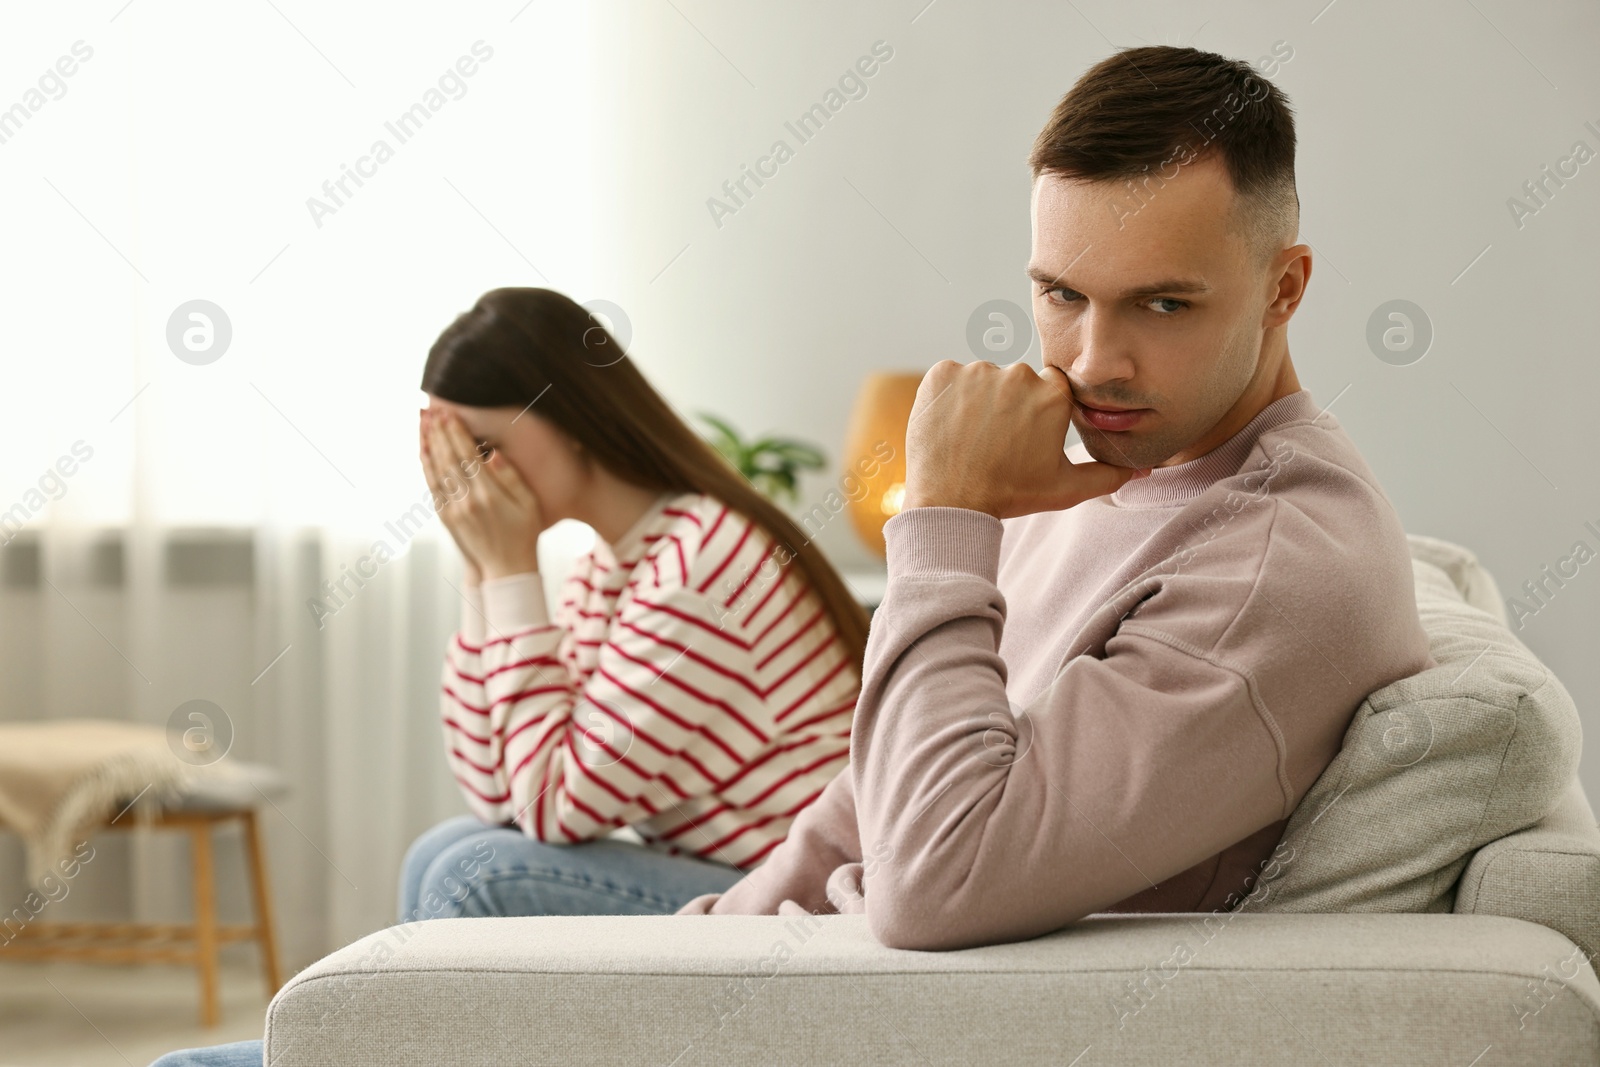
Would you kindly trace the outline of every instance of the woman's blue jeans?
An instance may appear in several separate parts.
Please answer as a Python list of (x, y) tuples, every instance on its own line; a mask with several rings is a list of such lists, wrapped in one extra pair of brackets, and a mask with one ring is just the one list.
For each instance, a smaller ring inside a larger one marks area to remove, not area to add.
[[(614, 914), (636, 915), (672, 914), (696, 895), (727, 890), (744, 875), (735, 867), (652, 850), (628, 841), (605, 839), (570, 845), (550, 845), (531, 839), (513, 826), (489, 826), (469, 815), (448, 820), (421, 834), (411, 845), (402, 864), (398, 894), (398, 921), (453, 917)], [(172, 1052), (157, 1059), (150, 1067), (256, 1067), (263, 1062), (263, 1041), (255, 1040)]]
[(742, 877), (742, 871), (727, 865), (659, 852), (625, 840), (602, 839), (577, 845), (550, 845), (535, 841), (513, 826), (489, 827), (468, 815), (445, 821), (415, 839), (402, 864), (398, 900), (399, 921), (447, 917), (618, 914), (672, 914), (696, 895), (726, 890)]

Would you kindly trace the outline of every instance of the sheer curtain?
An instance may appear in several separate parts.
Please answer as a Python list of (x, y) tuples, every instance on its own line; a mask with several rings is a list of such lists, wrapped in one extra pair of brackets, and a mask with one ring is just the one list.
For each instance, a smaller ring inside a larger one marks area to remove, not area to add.
[[(0, 186), (12, 207), (5, 260), (7, 418), (0, 420), (0, 719), (93, 716), (164, 724), (189, 700), (208, 700), (233, 738), (227, 759), (273, 764), (291, 789), (263, 812), (286, 962), (294, 967), (393, 919), (395, 874), (407, 842), (436, 820), (465, 810), (443, 766), (436, 715), (440, 657), (459, 616), (460, 559), (432, 511), (416, 457), (417, 382), (432, 338), (483, 291), (501, 285), (548, 285), (588, 301), (596, 195), (589, 97), (595, 51), (587, 6), (507, 4), (400, 12), (390, 5), (113, 3), (15, 13), (0, 50), (18, 109), (0, 128)], [(184, 843), (138, 832), (98, 837), (96, 858), (58, 907), (62, 916), (177, 918), (189, 911)], [(223, 841), (218, 856), (223, 919), (243, 918), (246, 893), (237, 843)], [(593, 535), (579, 526), (540, 541), (547, 569), (562, 569)], [(0, 890), (10, 902), (23, 895), (20, 847), (8, 838), (0, 848)]]

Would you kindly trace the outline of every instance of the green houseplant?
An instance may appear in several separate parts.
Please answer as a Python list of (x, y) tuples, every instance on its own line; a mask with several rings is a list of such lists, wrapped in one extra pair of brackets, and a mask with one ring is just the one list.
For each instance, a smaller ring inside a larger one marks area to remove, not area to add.
[(825, 465), (825, 455), (813, 445), (796, 439), (768, 436), (747, 442), (727, 421), (702, 411), (697, 416), (712, 428), (708, 438), (715, 448), (760, 491), (775, 501), (793, 502), (798, 499), (798, 476), (801, 471), (822, 469)]

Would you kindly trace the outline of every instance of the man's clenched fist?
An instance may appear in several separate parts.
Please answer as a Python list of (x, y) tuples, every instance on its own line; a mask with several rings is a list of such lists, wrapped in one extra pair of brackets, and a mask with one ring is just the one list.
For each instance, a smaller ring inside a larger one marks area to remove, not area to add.
[(1056, 367), (1046, 367), (1042, 375), (1022, 360), (1003, 367), (982, 360), (964, 364), (945, 359), (932, 367), (921, 381), (909, 421), (907, 440), (907, 481), (903, 509), (926, 506), (960, 507), (984, 512), (1001, 519), (1041, 511), (1064, 510), (1093, 497), (1111, 493), (1144, 471), (1097, 462), (1071, 463), (1064, 454), (1073, 403), (1067, 377)]

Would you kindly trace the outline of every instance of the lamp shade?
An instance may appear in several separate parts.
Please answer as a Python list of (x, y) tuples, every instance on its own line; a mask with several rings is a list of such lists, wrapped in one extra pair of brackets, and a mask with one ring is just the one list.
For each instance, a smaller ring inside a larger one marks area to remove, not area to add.
[(922, 372), (873, 372), (864, 380), (853, 409), (842, 457), (848, 510), (854, 527), (865, 544), (881, 558), (887, 555), (882, 529), (888, 519), (899, 512), (903, 498), (906, 473), (906, 432)]

